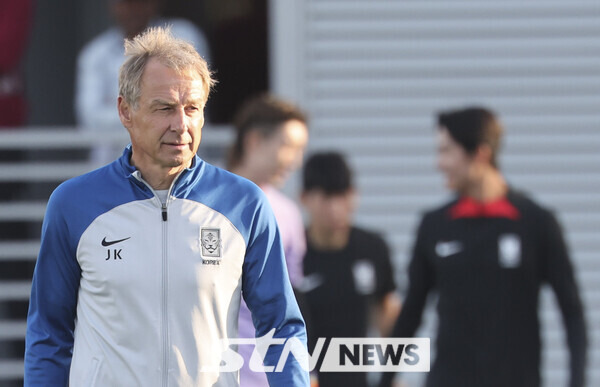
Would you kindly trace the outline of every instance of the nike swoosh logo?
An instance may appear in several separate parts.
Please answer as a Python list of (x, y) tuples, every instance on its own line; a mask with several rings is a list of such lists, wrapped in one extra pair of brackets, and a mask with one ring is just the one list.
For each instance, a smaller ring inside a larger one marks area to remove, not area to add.
[(438, 242), (435, 247), (436, 254), (440, 257), (443, 258), (453, 255), (457, 254), (463, 250), (462, 244), (458, 241), (451, 241), (449, 242)]
[(106, 247), (115, 244), (122, 242), (131, 238), (132, 237), (128, 237), (123, 239), (112, 241), (106, 241), (106, 237), (102, 240), (101, 244)]
[(301, 282), (297, 288), (302, 292), (307, 293), (315, 289), (320, 286), (324, 283), (324, 279), (322, 275), (318, 273), (313, 273), (304, 277)]

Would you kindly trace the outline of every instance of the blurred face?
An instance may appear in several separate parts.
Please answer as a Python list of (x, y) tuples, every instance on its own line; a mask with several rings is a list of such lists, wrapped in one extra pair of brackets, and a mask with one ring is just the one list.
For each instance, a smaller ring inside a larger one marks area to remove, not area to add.
[(279, 129), (269, 136), (265, 137), (254, 131), (255, 141), (252, 147), (247, 151), (247, 162), (255, 172), (256, 179), (258, 184), (269, 183), (278, 186), (283, 185), (291, 173), (301, 165), (304, 151), (308, 140), (308, 130), (305, 124), (297, 120), (290, 120), (281, 125)]
[(352, 219), (356, 204), (356, 196), (354, 190), (349, 190), (343, 193), (329, 195), (320, 189), (314, 189), (302, 194), (302, 202), (310, 216), (310, 220), (311, 226), (318, 230), (333, 233), (337, 231), (345, 231), (351, 227)]
[(117, 23), (123, 31), (126, 37), (131, 38), (140, 33), (146, 28), (153, 17), (155, 17), (158, 12), (158, 1), (154, 0), (111, 0), (111, 11)]
[(463, 192), (467, 186), (471, 176), (474, 162), (473, 157), (466, 152), (464, 148), (451, 137), (447, 129), (441, 128), (438, 132), (438, 139), (437, 162), (438, 168), (444, 175), (446, 179), (446, 187), (451, 190), (458, 192)]
[(204, 122), (204, 108), (205, 98), (202, 80), (192, 71), (185, 71), (181, 74), (163, 65), (157, 59), (150, 59), (144, 71), (141, 84), (141, 92), (137, 108), (128, 105), (123, 98), (119, 96), (119, 113), (123, 124), (129, 132), (133, 151), (132, 162), (143, 174), (147, 171), (169, 174), (176, 173), (190, 165), (201, 141), (201, 132)]

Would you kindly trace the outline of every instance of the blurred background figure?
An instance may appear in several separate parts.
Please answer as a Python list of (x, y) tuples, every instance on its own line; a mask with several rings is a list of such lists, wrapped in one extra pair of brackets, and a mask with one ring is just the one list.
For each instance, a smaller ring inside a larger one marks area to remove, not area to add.
[[(305, 295), (305, 305), (308, 309), (310, 327), (309, 346), (311, 353), (318, 338), (344, 337), (366, 337), (370, 335), (387, 336), (400, 310), (400, 301), (395, 291), (394, 272), (390, 259), (390, 251), (384, 239), (376, 233), (353, 225), (353, 214), (356, 208), (357, 196), (353, 182), (352, 173), (343, 156), (337, 152), (314, 153), (304, 164), (301, 200), (309, 216), (306, 232), (307, 250), (303, 263), (305, 277), (301, 289)], [(335, 387), (342, 386), (359, 387), (368, 386), (367, 373), (339, 373), (326, 372), (318, 374), (319, 387)]]
[[(1, 0), (0, 5), (0, 130), (18, 128), (27, 124), (28, 111), (23, 74), (23, 59), (28, 46), (32, 23), (34, 2), (27, 0)], [(0, 180), (0, 205), (6, 201), (11, 202), (19, 199), (26, 188), (26, 183)], [(30, 265), (5, 262), (0, 258), (0, 281), (6, 278), (11, 279), (29, 276)], [(0, 322), (21, 317), (25, 304), (2, 298), (0, 302)], [(21, 358), (23, 354), (22, 341), (2, 339), (0, 341), (0, 359)], [(26, 152), (21, 150), (12, 150), (0, 149), (0, 162), (14, 163), (26, 159)], [(15, 237), (19, 235), (20, 228), (0, 222), (0, 243), (4, 240)], [(19, 382), (13, 383), (0, 379), (0, 385), (8, 387), (17, 386)]]
[(269, 0), (205, 0), (207, 11), (213, 16), (212, 40), (212, 58), (218, 77), (219, 82), (216, 93), (211, 97), (211, 111), (213, 121), (219, 123), (231, 123), (232, 113), (237, 111), (245, 101), (260, 92), (266, 92), (272, 88), (270, 84), (271, 63), (269, 59), (271, 52), (269, 32), (270, 27), (269, 14)]
[[(428, 294), (435, 291), (438, 295), (437, 311), (439, 320), (436, 344), (436, 358), (427, 377), (427, 387), (501, 387), (535, 387), (540, 385), (540, 330), (538, 312), (540, 288), (545, 283), (550, 285), (555, 294), (563, 317), (570, 354), (570, 387), (583, 387), (587, 343), (583, 309), (569, 254), (559, 225), (553, 214), (507, 184), (497, 164), (503, 128), (495, 114), (484, 108), (475, 107), (441, 113), (438, 117), (438, 166), (445, 178), (447, 188), (456, 193), (456, 198), (423, 216), (417, 234), (409, 270), (409, 287), (402, 311), (393, 332), (394, 337), (413, 337), (419, 325)], [(394, 374), (386, 373), (381, 384), (388, 386)]]
[(33, 2), (29, 0), (1, 0), (0, 5), (0, 130), (4, 127), (17, 127), (25, 124), (27, 117), (27, 108), (22, 70), (22, 60), (26, 50), (31, 27), (33, 8)]
[[(32, 24), (34, 3), (30, 0), (1, 0), (0, 5), (0, 130), (18, 128), (26, 125), (28, 116), (28, 109), (23, 72), (24, 59), (29, 40)], [(0, 200), (15, 200), (24, 192), (25, 184), (21, 182), (7, 182), (0, 180)], [(18, 162), (27, 158), (26, 151), (1, 149), (0, 154), (0, 162)], [(10, 229), (6, 231), (6, 235), (13, 235)], [(5, 231), (0, 224), (0, 233)]]
[[(302, 216), (296, 203), (279, 191), (293, 171), (301, 166), (303, 154), (308, 141), (307, 117), (296, 105), (269, 94), (261, 94), (247, 100), (235, 115), (234, 122), (236, 137), (228, 155), (227, 168), (231, 171), (256, 183), (265, 193), (273, 209), (281, 234), (289, 276), (293, 287), (297, 287), (302, 279), (302, 261), (306, 248)], [(254, 347), (249, 345), (240, 345), (238, 351), (244, 358), (244, 366), (240, 372), (241, 387), (269, 386), (264, 372), (252, 372), (247, 365)], [(242, 300), (239, 319), (239, 338), (255, 338), (255, 332), (250, 312)]]
[[(115, 23), (113, 27), (109, 28), (84, 46), (78, 55), (75, 100), (75, 109), (77, 125), (83, 129), (101, 132), (123, 130), (122, 126), (115, 108), (118, 94), (118, 73), (120, 66), (124, 59), (124, 39), (130, 39), (142, 32), (148, 27), (170, 25), (173, 35), (191, 43), (206, 61), (210, 61), (209, 48), (206, 38), (200, 30), (191, 22), (183, 19), (175, 18), (164, 19), (160, 17), (162, 0), (108, 0), (108, 6)], [(122, 150), (121, 146), (117, 149), (102, 146), (95, 148), (92, 152), (92, 161), (98, 164), (103, 164), (114, 159)]]

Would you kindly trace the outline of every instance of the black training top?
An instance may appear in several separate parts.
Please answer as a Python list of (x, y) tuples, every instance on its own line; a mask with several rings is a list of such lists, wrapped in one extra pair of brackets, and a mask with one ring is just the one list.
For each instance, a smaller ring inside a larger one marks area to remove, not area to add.
[[(571, 358), (571, 387), (583, 386), (586, 345), (586, 335), (581, 301), (560, 227), (552, 214), (523, 195), (510, 191), (505, 199), (486, 205), (479, 205), (470, 199), (455, 200), (438, 209), (425, 214), (420, 225), (409, 269), (410, 285), (393, 337), (412, 337), (419, 326), (428, 293), (435, 291), (439, 297), (437, 308), (439, 320), (436, 348), (436, 359), (428, 376), (427, 386), (462, 387), (474, 386), (479, 387), (534, 387), (540, 385), (540, 341), (538, 315), (538, 297), (541, 284), (548, 283), (556, 295), (565, 322)], [(387, 373), (383, 385), (391, 378)]]
[[(321, 251), (316, 249), (309, 243), (303, 263), (305, 276), (303, 286), (308, 315), (309, 346), (312, 352), (317, 338), (346, 337), (367, 337), (370, 308), (395, 288), (388, 247), (384, 240), (377, 234), (353, 227), (351, 231), (348, 244), (344, 249), (333, 251)], [(323, 373), (319, 375), (319, 387), (338, 386), (367, 386), (367, 380), (364, 373)]]

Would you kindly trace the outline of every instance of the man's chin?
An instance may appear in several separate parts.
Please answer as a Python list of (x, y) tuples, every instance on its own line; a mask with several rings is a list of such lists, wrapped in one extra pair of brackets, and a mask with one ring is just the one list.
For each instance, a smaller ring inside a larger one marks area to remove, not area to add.
[(165, 166), (171, 168), (186, 167), (184, 168), (190, 167), (193, 156), (192, 154), (191, 156), (187, 157), (180, 156), (166, 160), (165, 161)]
[(280, 173), (271, 177), (270, 182), (273, 186), (280, 188), (284, 186), (290, 175), (290, 173)]
[(448, 189), (450, 191), (456, 191), (458, 188), (456, 182), (450, 179), (446, 179), (444, 184), (447, 190)]

